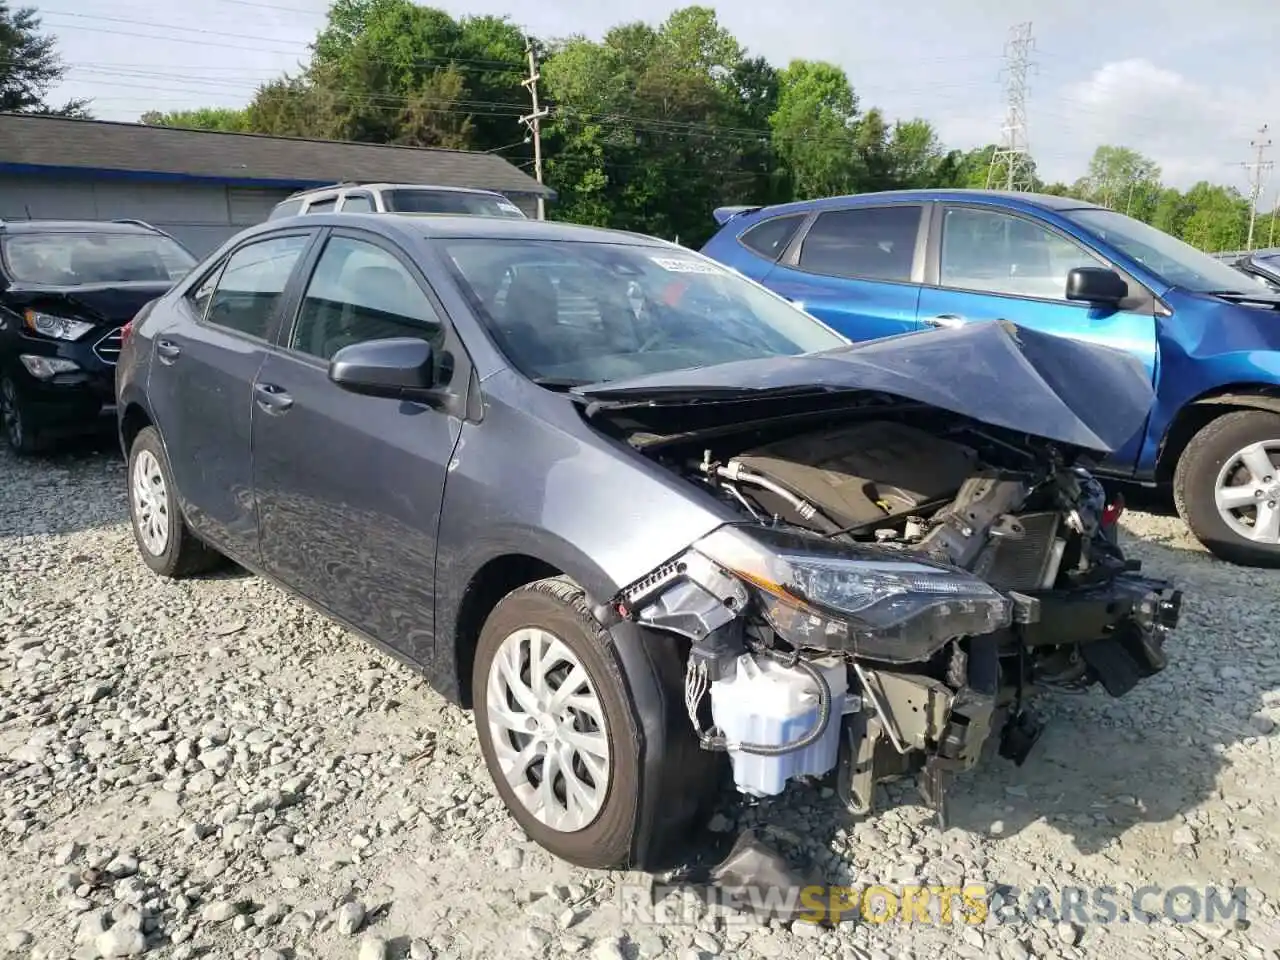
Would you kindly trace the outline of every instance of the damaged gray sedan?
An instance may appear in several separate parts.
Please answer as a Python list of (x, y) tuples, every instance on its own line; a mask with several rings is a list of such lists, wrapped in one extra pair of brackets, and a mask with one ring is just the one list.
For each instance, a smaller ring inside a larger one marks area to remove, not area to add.
[(237, 236), (128, 325), (116, 378), (121, 439), (129, 458), (129, 498), (140, 556), (158, 575), (189, 576), (230, 556), (424, 671), (440, 692), (475, 711), (480, 746), (501, 798), (528, 835), (560, 857), (591, 867), (655, 867), (679, 857), (728, 776), (746, 796), (778, 795), (799, 778), (831, 778), (851, 813), (870, 815), (877, 781), (910, 774), (941, 816), (950, 778), (975, 764), (988, 744), (1020, 764), (1040, 733), (1030, 702), (1043, 689), (1126, 691), (1165, 667), (1165, 637), (1178, 621), (1181, 593), (1125, 558), (1115, 535), (1121, 509), (1088, 473), (1089, 458), (1107, 455), (1141, 427), (1153, 397), (1142, 368), (1126, 356), (999, 322), (851, 345), (796, 307), (698, 254), (654, 239), (535, 221), (316, 215), (270, 222)]

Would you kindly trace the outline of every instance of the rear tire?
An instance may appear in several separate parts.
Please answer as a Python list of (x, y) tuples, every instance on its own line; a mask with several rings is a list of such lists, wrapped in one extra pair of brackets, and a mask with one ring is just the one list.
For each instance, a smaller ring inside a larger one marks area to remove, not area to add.
[[(1196, 537), (1215, 556), (1235, 564), (1258, 567), (1280, 567), (1280, 530), (1273, 538), (1272, 511), (1280, 511), (1280, 415), (1262, 410), (1235, 410), (1212, 421), (1194, 436), (1178, 461), (1173, 484), (1176, 509)], [(1245, 459), (1249, 459), (1256, 467), (1250, 471)], [(1253, 533), (1260, 521), (1265, 529)]]
[(130, 513), (135, 540), (142, 559), (153, 572), (162, 576), (178, 579), (210, 570), (220, 564), (221, 556), (192, 533), (182, 515), (170, 467), (158, 431), (149, 425), (138, 433), (129, 451), (127, 475)]

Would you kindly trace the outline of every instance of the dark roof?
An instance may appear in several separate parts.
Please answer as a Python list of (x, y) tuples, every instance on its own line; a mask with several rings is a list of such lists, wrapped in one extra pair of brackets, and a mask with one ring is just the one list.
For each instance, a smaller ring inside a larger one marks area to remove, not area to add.
[(271, 231), (292, 226), (360, 226), (371, 231), (423, 236), (435, 239), (522, 239), (626, 244), (657, 247), (697, 254), (662, 239), (625, 231), (579, 225), (565, 222), (467, 215), (428, 215), (377, 213), (325, 213), (302, 215), (271, 220), (248, 229), (256, 233)]
[(0, 220), (0, 233), (10, 234), (80, 233), (145, 234), (156, 234), (162, 232), (155, 228), (142, 223), (128, 221), (60, 220)]
[(351, 180), (409, 182), (491, 189), (510, 194), (553, 194), (501, 156), (491, 153), (217, 132), (137, 124), (0, 113), (0, 167), (37, 168), (157, 175), (187, 179), (266, 183), (303, 188)]

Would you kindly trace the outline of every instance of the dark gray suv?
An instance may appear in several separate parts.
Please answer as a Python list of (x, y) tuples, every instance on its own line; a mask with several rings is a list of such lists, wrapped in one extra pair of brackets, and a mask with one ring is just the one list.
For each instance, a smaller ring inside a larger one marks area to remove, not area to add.
[(527, 833), (557, 855), (586, 866), (657, 865), (704, 815), (723, 775), (747, 796), (775, 795), (798, 777), (831, 777), (850, 811), (867, 814), (876, 781), (911, 773), (941, 816), (948, 779), (975, 763), (988, 736), (1020, 763), (1040, 732), (1027, 701), (1043, 686), (1079, 690), (1098, 683), (1116, 697), (1165, 666), (1164, 639), (1177, 620), (1181, 594), (1125, 558), (1115, 536), (1121, 509), (1087, 473), (1088, 457), (1118, 447), (1141, 423), (1152, 398), (1143, 370), (1126, 356), (994, 322), (852, 346), (804, 311), (702, 255), (653, 238), (535, 221), (311, 214), (256, 226), (228, 242), (126, 328), (116, 384), (133, 528), (142, 559), (161, 576), (194, 575), (227, 557), (276, 582), (425, 673), (441, 692), (475, 711), (480, 745), (500, 796)]

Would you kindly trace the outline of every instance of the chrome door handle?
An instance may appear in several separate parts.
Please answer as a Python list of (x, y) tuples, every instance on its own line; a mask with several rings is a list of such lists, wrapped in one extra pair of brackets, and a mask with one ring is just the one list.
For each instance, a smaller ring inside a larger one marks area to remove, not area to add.
[(272, 414), (280, 414), (286, 412), (293, 404), (293, 398), (280, 387), (273, 384), (264, 384), (260, 383), (254, 385), (255, 398), (259, 407), (266, 412)]
[(178, 345), (167, 339), (159, 339), (156, 344), (156, 352), (162, 362), (171, 363), (175, 361), (180, 355), (181, 351)]
[(951, 328), (961, 326), (966, 322), (964, 317), (948, 314), (927, 318), (920, 321), (923, 325), (935, 328)]

